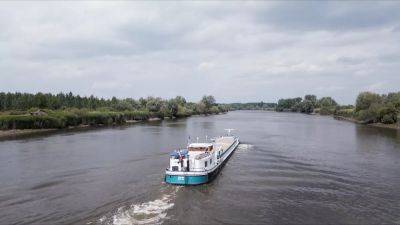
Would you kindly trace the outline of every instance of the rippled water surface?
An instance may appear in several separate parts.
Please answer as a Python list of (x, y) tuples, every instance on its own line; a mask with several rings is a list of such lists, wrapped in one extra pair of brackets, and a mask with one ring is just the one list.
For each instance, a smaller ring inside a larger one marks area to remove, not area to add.
[[(0, 142), (0, 224), (200, 224), (379, 224), (400, 224), (400, 132), (359, 125), (326, 117), (297, 114), (253, 111), (241, 111), (222, 115), (137, 124), (132, 126), (96, 129), (85, 131), (62, 132), (55, 134)], [(192, 187), (171, 186), (163, 183), (163, 170), (168, 164), (168, 154), (172, 149), (185, 146), (188, 137), (220, 135), (224, 128), (235, 128), (242, 142), (217, 178), (210, 184)]]

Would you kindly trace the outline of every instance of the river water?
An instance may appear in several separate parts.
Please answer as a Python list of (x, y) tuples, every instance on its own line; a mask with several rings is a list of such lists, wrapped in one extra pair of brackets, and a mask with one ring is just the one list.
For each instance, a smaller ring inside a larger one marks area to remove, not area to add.
[[(330, 117), (304, 115), (300, 114), (253, 111), (237, 111), (222, 115), (142, 123), (129, 126), (96, 129), (83, 131), (71, 131), (0, 142), (0, 224), (199, 224), (400, 224), (400, 132), (354, 124), (349, 122), (335, 120)], [(168, 153), (173, 149), (186, 145), (188, 136), (195, 137), (214, 136), (222, 134), (225, 128), (235, 128), (242, 142), (219, 175), (212, 183), (193, 187), (181, 187), (168, 185), (163, 182), (163, 173), (168, 164)]]

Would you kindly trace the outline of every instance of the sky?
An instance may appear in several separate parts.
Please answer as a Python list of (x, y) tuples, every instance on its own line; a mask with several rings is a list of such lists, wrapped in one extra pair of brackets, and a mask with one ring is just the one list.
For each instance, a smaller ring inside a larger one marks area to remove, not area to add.
[(75, 94), (110, 98), (114, 95), (118, 98), (156, 96), (167, 98), (181, 95), (190, 101), (197, 101), (205, 94), (213, 94), (218, 102), (275, 102), (279, 99), (314, 94), (320, 97), (331, 96), (342, 104), (352, 104), (360, 91), (383, 93), (400, 91), (400, 2), (394, 1), (322, 2), (302, 1), (256, 1), (206, 2), (198, 1), (184, 2), (162, 1), (141, 2), (135, 1), (97, 1), (78, 2), (22, 1), (12, 2), (0, 1), (0, 92), (46, 92), (55, 93), (71, 91)]

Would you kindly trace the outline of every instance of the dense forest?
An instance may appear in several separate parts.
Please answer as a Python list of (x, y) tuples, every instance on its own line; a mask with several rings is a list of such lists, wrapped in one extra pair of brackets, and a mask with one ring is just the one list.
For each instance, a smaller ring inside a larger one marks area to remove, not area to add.
[(130, 98), (122, 99), (118, 99), (114, 97), (110, 99), (98, 98), (93, 96), (87, 97), (83, 97), (69, 93), (49, 94), (39, 93), (35, 94), (23, 93), (0, 93), (0, 129), (25, 129), (48, 128), (62, 128), (81, 125), (116, 124), (121, 124), (131, 120), (144, 120), (152, 118), (179, 117), (185, 117), (197, 114), (217, 114), (229, 110), (223, 105), (217, 104), (213, 95), (205, 96), (197, 103), (187, 102), (185, 98), (180, 96), (170, 99), (157, 98), (153, 97), (141, 98), (137, 100)]

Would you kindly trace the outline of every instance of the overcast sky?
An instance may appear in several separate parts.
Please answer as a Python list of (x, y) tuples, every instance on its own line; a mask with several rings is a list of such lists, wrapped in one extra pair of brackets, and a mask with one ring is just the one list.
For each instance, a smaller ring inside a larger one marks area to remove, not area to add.
[(213, 94), (219, 102), (276, 101), (280, 98), (302, 96), (311, 92), (319, 97), (332, 96), (341, 104), (353, 103), (358, 93), (366, 90), (381, 93), (400, 90), (400, 2), (393, 1), (377, 2), (370, 1), (348, 2), (272, 2), (168, 2), (53, 2), (48, 1), (34, 2), (2, 2), (0, 4), (0, 91), (41, 92), (72, 92), (76, 94), (104, 97), (126, 97), (159, 96), (165, 98), (181, 95), (192, 101), (198, 101), (203, 94)]

